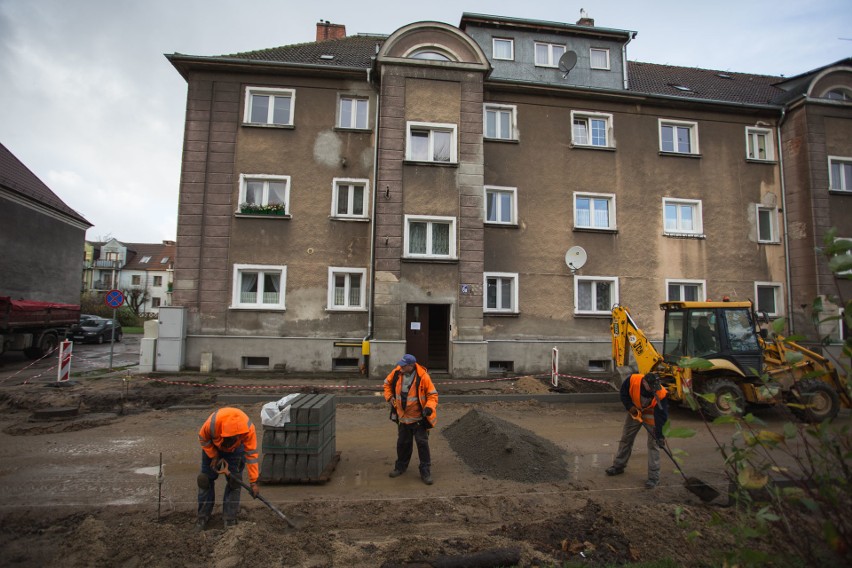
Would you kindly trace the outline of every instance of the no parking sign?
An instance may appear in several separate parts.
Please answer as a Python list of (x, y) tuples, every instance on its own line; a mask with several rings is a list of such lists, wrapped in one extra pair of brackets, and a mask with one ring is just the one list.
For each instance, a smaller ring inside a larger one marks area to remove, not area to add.
[(105, 296), (105, 301), (106, 305), (111, 307), (115, 309), (123, 305), (125, 299), (124, 294), (119, 290), (115, 289), (109, 291)]

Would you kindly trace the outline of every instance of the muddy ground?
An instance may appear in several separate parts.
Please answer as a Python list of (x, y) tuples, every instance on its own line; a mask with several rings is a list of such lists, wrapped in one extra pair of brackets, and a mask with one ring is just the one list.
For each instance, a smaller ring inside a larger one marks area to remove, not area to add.
[[(720, 552), (735, 545), (730, 529), (733, 512), (724, 496), (706, 505), (688, 491), (670, 462), (663, 461), (662, 483), (656, 490), (645, 490), (646, 456), (644, 435), (640, 435), (626, 473), (616, 477), (605, 476), (620, 435), (624, 412), (619, 403), (587, 404), (527, 402), (439, 403), (439, 424), (431, 433), (434, 486), (425, 486), (416, 474), (416, 455), (408, 472), (397, 479), (387, 477), (394, 464), (396, 430), (382, 401), (339, 404), (336, 413), (338, 462), (325, 483), (262, 486), (262, 494), (301, 527), (293, 530), (259, 501), (244, 496), (238, 526), (224, 530), (219, 506), (206, 531), (194, 531), (198, 460), (197, 429), (228, 391), (221, 380), (200, 379), (157, 382), (129, 375), (79, 378), (73, 386), (61, 388), (37, 384), (0, 383), (0, 564), (7, 566), (211, 567), (452, 566), (562, 566), (564, 562), (600, 566), (667, 558), (683, 566), (719, 565)], [(672, 445), (687, 452), (686, 470), (724, 492), (726, 486), (721, 459), (697, 415), (675, 408), (671, 417), (678, 425), (699, 430), (694, 438), (672, 441)], [(483, 392), (549, 392), (546, 380), (529, 377), (482, 385)], [(583, 392), (604, 388), (590, 383), (562, 381), (563, 389)], [(261, 402), (235, 404), (260, 422)], [(49, 409), (75, 409), (77, 415), (51, 418)], [(268, 389), (269, 402), (294, 391)], [(760, 417), (776, 425), (782, 420), (769, 410)], [(453, 393), (454, 385), (437, 381), (440, 393)], [(784, 543), (776, 541), (756, 544), (776, 551)], [(367, 398), (378, 393), (376, 385), (360, 389)], [(730, 436), (734, 430), (719, 429), (716, 436)], [(852, 421), (845, 410), (842, 421)]]

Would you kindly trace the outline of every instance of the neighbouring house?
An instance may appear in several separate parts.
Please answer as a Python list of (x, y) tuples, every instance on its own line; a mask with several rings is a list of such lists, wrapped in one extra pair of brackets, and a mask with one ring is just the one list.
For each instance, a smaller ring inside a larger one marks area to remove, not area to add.
[(0, 295), (20, 299), (73, 304), (80, 304), (79, 279), (86, 230), (93, 225), (62, 201), (57, 195), (4, 146), (0, 143), (0, 240), (4, 244), (0, 258)]
[(84, 291), (104, 292), (114, 289), (118, 289), (124, 292), (127, 306), (138, 307), (139, 314), (155, 318), (160, 306), (171, 306), (171, 300), (176, 242), (168, 240), (157, 243), (124, 243), (113, 238), (106, 242), (87, 242), (87, 256), (91, 250), (91, 258), (87, 257), (87, 263), (83, 278)]
[(404, 352), (412, 353), (432, 371), (458, 377), (482, 377), (491, 372), (525, 374), (550, 372), (552, 349), (558, 348), (563, 370), (611, 374), (610, 309), (616, 303), (626, 305), (652, 340), (662, 338), (661, 300), (750, 299), (774, 317), (791, 315), (798, 329), (808, 320), (807, 294), (826, 293), (837, 283), (811, 250), (831, 225), (849, 233), (852, 154), (852, 59), (792, 78), (629, 61), (626, 51), (638, 32), (599, 27), (588, 17), (575, 24), (465, 13), (458, 27), (438, 22), (412, 22), (387, 35), (346, 35), (345, 26), (320, 21), (315, 41), (221, 56), (166, 55), (189, 85), (180, 189), (174, 303), (187, 309), (186, 365), (197, 368), (203, 358), (219, 369), (283, 369), (296, 372), (326, 372), (363, 366), (371, 376), (383, 377)]

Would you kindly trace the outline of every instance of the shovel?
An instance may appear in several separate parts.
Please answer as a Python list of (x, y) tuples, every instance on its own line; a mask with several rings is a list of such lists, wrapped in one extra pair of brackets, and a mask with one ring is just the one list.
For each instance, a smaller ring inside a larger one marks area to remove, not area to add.
[(217, 472), (226, 476), (229, 482), (233, 481), (237, 483), (242, 487), (247, 490), (254, 499), (258, 499), (288, 524), (292, 528), (297, 529), (301, 527), (291, 520), (281, 511), (261, 495), (255, 495), (252, 490), (250, 485), (246, 483), (241, 479), (230, 474), (227, 462), (221, 459)]
[[(686, 489), (701, 499), (702, 502), (708, 502), (712, 501), (720, 495), (718, 491), (698, 478), (692, 477), (687, 477), (669, 449), (666, 440), (661, 448), (672, 461), (683, 478), (685, 482)], [(656, 438), (649, 425), (642, 421), (642, 424), (652, 438)]]

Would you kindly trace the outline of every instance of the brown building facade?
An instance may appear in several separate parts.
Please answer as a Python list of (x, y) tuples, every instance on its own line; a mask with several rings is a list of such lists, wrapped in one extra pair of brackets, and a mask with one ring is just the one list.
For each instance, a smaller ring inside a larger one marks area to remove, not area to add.
[[(848, 99), (821, 99), (825, 91), (848, 92), (849, 68), (792, 79), (629, 62), (625, 53), (636, 32), (599, 28), (589, 18), (575, 24), (464, 14), (459, 27), (431, 21), (410, 24), (387, 36), (347, 36), (327, 21), (317, 24), (317, 42), (218, 57), (167, 56), (189, 84), (173, 301), (188, 310), (187, 366), (211, 356), (217, 369), (268, 369), (321, 373), (358, 369), (380, 378), (407, 351), (432, 370), (458, 377), (482, 377), (492, 373), (549, 373), (551, 352), (557, 347), (564, 371), (610, 374), (610, 307), (624, 303), (652, 339), (662, 336), (659, 302), (675, 299), (751, 299), (775, 318), (798, 309), (790, 293), (806, 296), (834, 282), (826, 267), (791, 271), (807, 261), (807, 249), (831, 226), (849, 228), (849, 186), (829, 186), (829, 165), (812, 151), (822, 147), (842, 176), (851, 154)], [(802, 222), (797, 241), (784, 227)], [(805, 84), (810, 94), (795, 98)]]

